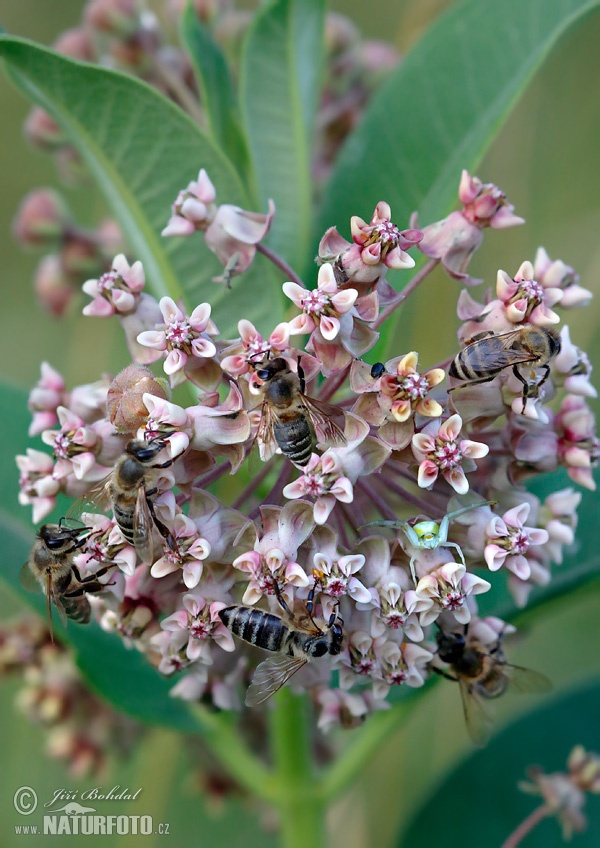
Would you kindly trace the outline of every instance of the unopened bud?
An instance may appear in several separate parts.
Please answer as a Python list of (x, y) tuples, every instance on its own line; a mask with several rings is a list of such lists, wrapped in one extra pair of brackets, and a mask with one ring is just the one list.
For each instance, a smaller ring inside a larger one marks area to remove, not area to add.
[(25, 121), (24, 128), (25, 137), (36, 147), (45, 151), (53, 151), (58, 149), (66, 143), (66, 138), (62, 130), (54, 120), (46, 111), (39, 107), (33, 107)]
[(53, 255), (47, 255), (40, 262), (37, 267), (34, 278), (34, 287), (38, 300), (42, 307), (56, 317), (62, 316), (67, 310), (76, 295), (76, 291), (65, 273), (59, 256)]
[(68, 29), (57, 38), (54, 44), (54, 48), (57, 52), (69, 57), (83, 61), (92, 62), (96, 60), (97, 56), (93, 43), (88, 32), (82, 27)]
[(52, 189), (37, 189), (27, 194), (21, 202), (13, 223), (13, 236), (24, 245), (37, 246), (52, 245), (59, 241), (69, 223), (70, 218), (67, 206), (60, 195)]
[(130, 365), (120, 372), (113, 381), (108, 391), (107, 402), (107, 409), (110, 421), (118, 433), (132, 433), (145, 424), (148, 418), (148, 411), (143, 402), (144, 392), (168, 400), (168, 394), (165, 381), (158, 378), (147, 368), (137, 365)]
[(137, 0), (91, 0), (85, 8), (83, 16), (84, 23), (93, 30), (116, 37), (125, 38), (135, 33), (139, 27), (139, 16), (140, 12)]

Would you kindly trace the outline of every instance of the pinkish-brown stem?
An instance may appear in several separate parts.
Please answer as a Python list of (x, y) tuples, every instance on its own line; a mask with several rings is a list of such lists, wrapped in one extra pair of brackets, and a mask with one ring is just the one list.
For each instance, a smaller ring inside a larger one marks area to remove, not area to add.
[(368, 483), (363, 479), (359, 479), (356, 484), (367, 496), (377, 508), (386, 520), (396, 520), (396, 516), (394, 512), (374, 488), (370, 483)]
[[(290, 461), (285, 461), (278, 476), (272, 488), (262, 501), (263, 504), (275, 503), (280, 497), (283, 489), (289, 480), (294, 467)], [(249, 518), (253, 520), (259, 515), (259, 508), (258, 506), (249, 514)]]
[(250, 497), (255, 490), (272, 470), (272, 463), (269, 459), (264, 465), (263, 468), (259, 471), (242, 491), (233, 503), (231, 508), (239, 509), (244, 502)]
[(257, 251), (261, 253), (278, 268), (284, 273), (287, 281), (294, 282), (304, 287), (304, 284), (302, 280), (285, 260), (273, 251), (261, 243), (257, 243), (256, 246)]
[(431, 258), (404, 288), (381, 312), (373, 324), (373, 328), (376, 329), (392, 314), (423, 281), (433, 270), (439, 264), (439, 260)]
[(419, 509), (427, 515), (432, 511), (432, 504), (428, 503), (399, 485), (389, 478), (389, 476), (382, 473), (379, 478), (381, 483), (387, 488), (399, 496), (404, 501), (414, 506)]
[(229, 469), (232, 468), (228, 459), (223, 463), (215, 467), (205, 474), (197, 479), (194, 484), (195, 488), (204, 488), (216, 480)]
[(537, 808), (525, 819), (521, 823), (508, 838), (503, 844), (501, 848), (516, 848), (522, 841), (525, 836), (530, 833), (537, 824), (546, 817), (552, 813), (547, 805), (543, 804)]

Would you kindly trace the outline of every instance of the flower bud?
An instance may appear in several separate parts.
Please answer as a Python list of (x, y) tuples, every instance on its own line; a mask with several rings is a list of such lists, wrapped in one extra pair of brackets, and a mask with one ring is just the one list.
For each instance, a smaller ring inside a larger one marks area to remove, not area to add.
[(94, 62), (97, 58), (96, 51), (89, 34), (83, 27), (76, 27), (64, 31), (57, 39), (54, 44), (54, 49), (63, 55), (79, 60), (89, 62)]
[(13, 223), (13, 236), (24, 245), (35, 246), (53, 244), (60, 240), (66, 228), (69, 224), (69, 214), (67, 206), (59, 194), (51, 189), (37, 189), (27, 194), (21, 202)]
[(168, 400), (168, 395), (165, 381), (157, 378), (149, 369), (138, 365), (130, 365), (120, 372), (110, 385), (107, 398), (107, 409), (110, 421), (118, 433), (132, 433), (145, 424), (148, 418), (148, 410), (143, 401), (144, 392)]
[(119, 38), (125, 38), (133, 34), (139, 28), (139, 10), (137, 0), (91, 0), (85, 8), (83, 18), (86, 25), (90, 27), (92, 31), (96, 31)]
[(33, 107), (25, 121), (24, 128), (24, 133), (29, 142), (37, 148), (46, 151), (54, 151), (61, 147), (67, 142), (63, 131), (50, 115), (46, 111), (39, 107)]
[(64, 315), (75, 296), (76, 291), (65, 273), (59, 256), (51, 254), (44, 257), (37, 266), (34, 278), (34, 287), (38, 300), (43, 307), (57, 318)]

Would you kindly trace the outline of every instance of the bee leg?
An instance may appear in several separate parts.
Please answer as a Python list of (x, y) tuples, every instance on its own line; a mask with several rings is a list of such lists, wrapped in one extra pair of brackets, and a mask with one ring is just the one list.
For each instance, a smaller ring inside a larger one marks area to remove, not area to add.
[(522, 413), (526, 412), (525, 411), (530, 388), (529, 384), (522, 375), (518, 369), (518, 365), (514, 365), (512, 369), (514, 375), (523, 385), (522, 400), (523, 398)]
[(99, 577), (107, 573), (110, 568), (113, 567), (112, 565), (108, 566), (108, 565), (101, 568), (84, 578), (82, 578), (79, 569), (74, 563), (72, 566), (72, 570), (77, 580), (81, 584), (86, 584), (91, 582), (95, 580)]
[(458, 682), (458, 679), (447, 672), (434, 666), (431, 666), (431, 670), (437, 674), (445, 678), (454, 682)]
[(455, 391), (454, 390), (466, 387), (485, 383), (490, 382), (496, 378), (497, 374), (486, 377), (473, 380), (468, 380), (467, 382), (463, 382), (456, 386), (450, 387), (447, 392)]
[(306, 389), (305, 374), (304, 370), (301, 365), (301, 360), (302, 356), (299, 354), (297, 362), (297, 373), (299, 378), (300, 384), (300, 390), (303, 395)]
[[(179, 551), (177, 543), (170, 529), (157, 517), (153, 503), (149, 496), (156, 493), (158, 489), (154, 488), (146, 491), (146, 498), (149, 510), (155, 525), (161, 535), (165, 540), (171, 551), (178, 553)], [(161, 466), (152, 466), (155, 467), (163, 467)]]
[(292, 614), (286, 601), (282, 594), (279, 585), (275, 579), (273, 582), (273, 588), (278, 601), (283, 610), (291, 616)]

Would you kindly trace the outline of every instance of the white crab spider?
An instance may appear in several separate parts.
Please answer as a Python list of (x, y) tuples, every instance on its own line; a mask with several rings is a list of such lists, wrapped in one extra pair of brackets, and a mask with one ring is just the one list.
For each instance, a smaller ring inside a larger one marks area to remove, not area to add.
[[(431, 550), (441, 547), (452, 547), (457, 551), (462, 563), (466, 568), (466, 564), (463, 553), (459, 545), (448, 540), (449, 524), (456, 518), (470, 511), (486, 505), (494, 505), (497, 501), (482, 501), (461, 508), (446, 514), (439, 523), (429, 520), (422, 520), (413, 525), (407, 520), (398, 520), (394, 521), (384, 520), (373, 521), (362, 526), (384, 526), (402, 530), (412, 546), (419, 550)], [(415, 569), (415, 559), (418, 554), (413, 554), (409, 562), (411, 574), (416, 587), (417, 581)]]

